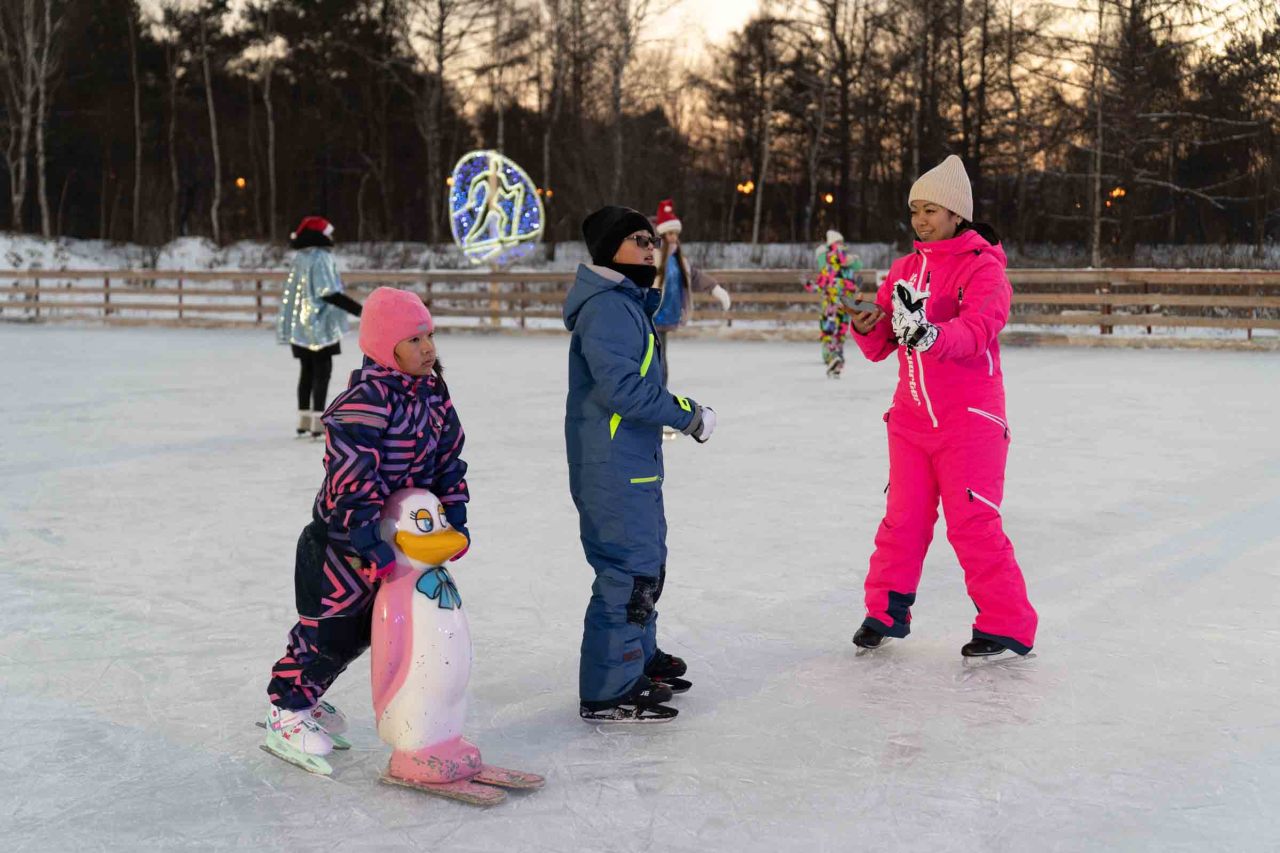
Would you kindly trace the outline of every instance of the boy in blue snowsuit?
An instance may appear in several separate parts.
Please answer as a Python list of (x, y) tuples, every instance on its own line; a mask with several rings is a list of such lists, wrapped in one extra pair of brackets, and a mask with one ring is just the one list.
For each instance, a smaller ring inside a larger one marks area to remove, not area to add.
[(580, 532), (585, 554), (597, 575), (585, 617), (580, 666), (580, 716), (587, 720), (650, 722), (672, 719), (677, 711), (661, 704), (689, 687), (684, 662), (657, 649), (655, 605), (665, 581), (666, 527), (662, 498), (662, 426), (669, 426), (705, 443), (715, 428), (715, 411), (669, 392), (663, 384), (662, 351), (650, 317), (659, 295), (651, 289), (656, 275), (654, 251), (660, 243), (646, 216), (630, 208), (607, 206), (586, 217), (582, 229), (593, 264), (580, 266), (564, 307), (564, 324), (571, 333), (565, 429), (571, 493), (580, 516)]

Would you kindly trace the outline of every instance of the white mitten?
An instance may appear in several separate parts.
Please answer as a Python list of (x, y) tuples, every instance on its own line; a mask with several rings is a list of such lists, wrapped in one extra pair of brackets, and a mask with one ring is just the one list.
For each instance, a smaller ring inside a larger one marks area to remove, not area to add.
[(716, 284), (710, 293), (720, 302), (722, 309), (726, 311), (730, 310), (732, 302), (730, 295), (726, 289), (722, 285)]

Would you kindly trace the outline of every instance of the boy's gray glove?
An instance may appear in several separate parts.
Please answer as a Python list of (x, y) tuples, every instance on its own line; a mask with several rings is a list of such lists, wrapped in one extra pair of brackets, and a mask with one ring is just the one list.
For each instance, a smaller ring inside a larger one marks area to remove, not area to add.
[(683, 433), (692, 437), (699, 443), (705, 443), (710, 437), (716, 427), (716, 412), (709, 407), (697, 405), (694, 412), (694, 417), (684, 429)]

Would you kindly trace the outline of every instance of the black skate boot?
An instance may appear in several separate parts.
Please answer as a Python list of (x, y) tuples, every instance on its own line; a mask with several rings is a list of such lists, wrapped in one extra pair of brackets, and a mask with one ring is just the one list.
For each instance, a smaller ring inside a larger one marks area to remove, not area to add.
[(979, 665), (1004, 661), (1028, 659), (1035, 654), (1023, 654), (1007, 647), (997, 641), (985, 638), (974, 638), (962, 647), (961, 654), (966, 665)]
[(645, 723), (667, 722), (677, 716), (678, 710), (661, 704), (672, 699), (673, 691), (666, 685), (643, 676), (626, 696), (614, 700), (596, 701), (583, 701), (580, 705), (580, 718), (588, 722)]
[(686, 693), (691, 687), (693, 683), (680, 677), (684, 675), (688, 668), (682, 659), (657, 650), (645, 669), (645, 676), (656, 682), (664, 684), (670, 688), (673, 694)]
[(852, 640), (853, 644), (859, 647), (858, 655), (863, 655), (882, 647), (887, 639), (883, 634), (867, 625), (863, 625), (854, 634)]

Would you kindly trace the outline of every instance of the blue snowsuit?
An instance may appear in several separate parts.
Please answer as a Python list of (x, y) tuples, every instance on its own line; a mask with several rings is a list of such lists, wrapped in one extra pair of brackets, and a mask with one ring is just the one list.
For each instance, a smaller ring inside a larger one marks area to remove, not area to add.
[(659, 293), (642, 289), (618, 272), (605, 267), (581, 265), (564, 307), (564, 324), (571, 333), (565, 430), (571, 494), (580, 515), (580, 533), (586, 557), (597, 574), (585, 618), (580, 667), (580, 696), (583, 701), (607, 701), (625, 696), (633, 687), (656, 650), (656, 601), (661, 592), (667, 554), (662, 492), (662, 425), (682, 430), (692, 422), (697, 404), (671, 394), (663, 385), (662, 353), (650, 316)]

